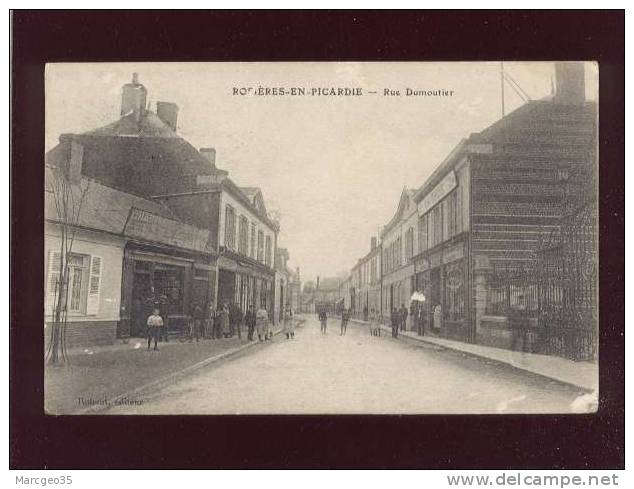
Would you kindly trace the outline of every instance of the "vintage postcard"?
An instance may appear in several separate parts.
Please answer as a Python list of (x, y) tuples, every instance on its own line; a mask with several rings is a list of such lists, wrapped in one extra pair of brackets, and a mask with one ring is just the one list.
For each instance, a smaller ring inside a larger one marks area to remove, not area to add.
[(45, 254), (44, 312), (45, 406), (46, 414), (178, 414), (512, 414), (596, 412), (598, 400), (598, 65), (593, 62), (490, 62), (55, 63), (46, 65)]

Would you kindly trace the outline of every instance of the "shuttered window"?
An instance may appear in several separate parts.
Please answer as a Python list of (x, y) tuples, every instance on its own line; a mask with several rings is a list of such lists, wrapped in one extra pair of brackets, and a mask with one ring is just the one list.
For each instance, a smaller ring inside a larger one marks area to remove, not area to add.
[(67, 313), (75, 315), (79, 314), (94, 315), (99, 314), (99, 301), (101, 289), (102, 269), (102, 257), (73, 253), (68, 255), (66, 261), (67, 273), (66, 286), (62, 287), (60, 280), (62, 269), (61, 253), (50, 249), (48, 256), (48, 269), (46, 281), (46, 298), (45, 311), (46, 315), (53, 315), (58, 302), (58, 296), (62, 294), (61, 306), (66, 308)]

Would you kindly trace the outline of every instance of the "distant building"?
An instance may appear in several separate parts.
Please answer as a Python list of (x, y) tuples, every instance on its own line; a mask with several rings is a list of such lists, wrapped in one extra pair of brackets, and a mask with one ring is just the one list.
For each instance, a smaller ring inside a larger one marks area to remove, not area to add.
[(357, 264), (351, 269), (349, 295), (350, 307), (354, 316), (368, 320), (369, 314), (373, 310), (380, 314), (381, 308), (381, 246), (377, 244), (377, 238), (372, 236), (368, 254), (358, 260)]
[(383, 229), (381, 233), (382, 269), (382, 311), (384, 320), (389, 320), (391, 309), (398, 309), (403, 305), (409, 307), (411, 294), (414, 290), (413, 282), (414, 272), (414, 266), (412, 260), (417, 244), (416, 230), (418, 218), (418, 211), (414, 199), (415, 191), (404, 187), (401, 195), (395, 215)]

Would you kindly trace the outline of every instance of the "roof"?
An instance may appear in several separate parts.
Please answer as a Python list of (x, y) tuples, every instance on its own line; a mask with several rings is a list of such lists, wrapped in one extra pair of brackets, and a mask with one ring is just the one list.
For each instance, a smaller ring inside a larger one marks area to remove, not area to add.
[(252, 203), (255, 196), (255, 195), (262, 191), (257, 187), (239, 187), (242, 192), (248, 197)]
[(388, 233), (399, 221), (402, 217), (403, 213), (405, 209), (405, 204), (408, 200), (413, 198), (416, 192), (415, 190), (412, 190), (405, 186), (402, 191), (396, 211), (394, 215), (390, 221), (385, 225), (381, 231), (381, 237)]
[[(77, 225), (87, 228), (117, 234), (122, 234), (128, 217), (132, 208), (137, 208), (168, 219), (177, 220), (173, 213), (165, 205), (114, 189), (103, 185), (95, 181), (83, 177), (80, 183), (71, 186), (71, 190), (78, 200), (83, 189), (87, 188), (86, 196), (81, 208)], [(58, 169), (46, 165), (45, 170), (45, 220), (60, 221), (56, 208), (52, 188)]]
[(83, 135), (92, 136), (109, 136), (132, 137), (148, 137), (171, 138), (180, 138), (180, 136), (175, 132), (153, 112), (146, 110), (143, 115), (137, 122), (136, 118), (136, 114), (132, 113), (122, 117), (117, 121), (94, 130), (83, 133)]

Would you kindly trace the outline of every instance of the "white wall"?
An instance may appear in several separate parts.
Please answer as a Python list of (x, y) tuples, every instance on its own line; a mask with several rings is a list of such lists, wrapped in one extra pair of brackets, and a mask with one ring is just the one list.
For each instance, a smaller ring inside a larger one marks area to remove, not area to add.
[[(120, 308), (122, 273), (122, 268), (125, 240), (100, 233), (78, 230), (72, 248), (72, 252), (85, 255), (98, 256), (102, 258), (100, 287), (99, 292), (99, 305), (96, 315), (81, 315), (69, 316), (69, 322), (78, 321), (118, 321), (120, 317)], [(53, 225), (46, 225), (45, 230), (44, 241), (45, 278), (48, 283), (48, 264), (49, 250), (59, 252), (60, 246), (59, 229)], [(46, 282), (45, 285), (45, 299), (46, 297)]]
[(235, 209), (236, 217), (235, 252), (238, 252), (239, 236), (239, 228), (240, 216), (243, 215), (248, 219), (249, 223), (248, 238), (249, 242), (248, 251), (250, 251), (251, 229), (251, 225), (254, 221), (256, 225), (255, 257), (257, 260), (257, 233), (262, 230), (264, 234), (264, 258), (266, 255), (266, 237), (269, 236), (271, 241), (271, 267), (273, 267), (276, 245), (276, 241), (275, 234), (272, 228), (249, 210), (241, 201), (235, 198), (224, 190), (221, 195), (220, 204), (219, 237), (219, 242), (220, 246), (225, 246), (225, 226), (226, 206), (230, 205)]

